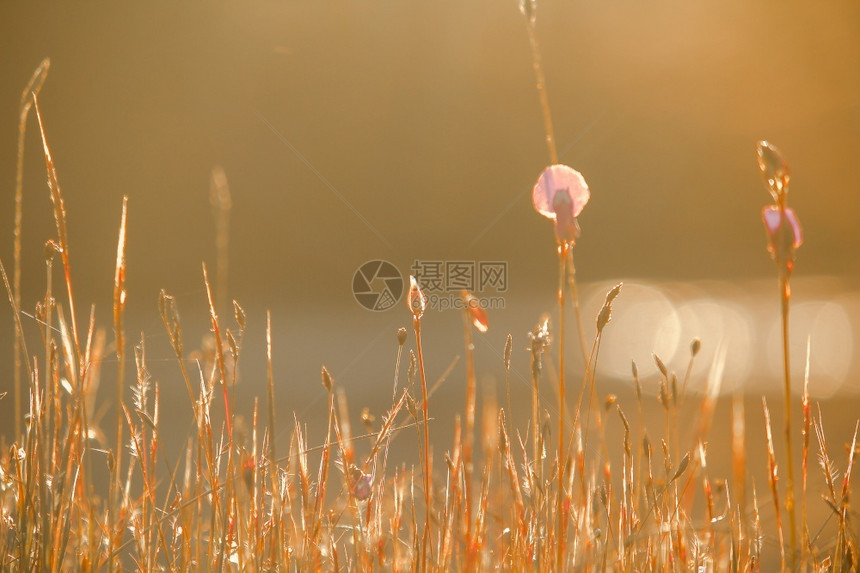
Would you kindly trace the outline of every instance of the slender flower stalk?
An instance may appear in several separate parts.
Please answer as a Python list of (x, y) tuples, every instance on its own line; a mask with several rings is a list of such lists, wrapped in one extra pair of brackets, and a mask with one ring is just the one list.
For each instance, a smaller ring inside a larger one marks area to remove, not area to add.
[(565, 282), (567, 254), (571, 245), (565, 241), (560, 241), (557, 245), (559, 266), (559, 276), (557, 297), (559, 306), (559, 394), (558, 399), (559, 415), (558, 448), (559, 508), (561, 507), (561, 503), (563, 476), (565, 444), (565, 439), (564, 435), (566, 394), (565, 381), (565, 304), (566, 300), (565, 293)]
[(808, 550), (811, 545), (808, 523), (807, 502), (808, 468), (808, 456), (812, 425), (812, 419), (809, 395), (809, 385), (811, 354), (811, 339), (807, 338), (807, 343), (804, 380), (802, 399), (802, 407), (803, 419), (801, 433), (802, 437), (801, 464), (801, 569), (805, 568), (808, 556)]
[(431, 476), (432, 468), (431, 461), (429, 435), (428, 395), (421, 338), (421, 319), (426, 308), (426, 299), (414, 276), (410, 276), (410, 289), (407, 299), (408, 306), (413, 316), (413, 326), (416, 337), (417, 356), (422, 390), (422, 406), (424, 449), (424, 462), (423, 466), (426, 514), (425, 526), (422, 539), (421, 571), (427, 571), (428, 546), (432, 511), (432, 480)]
[(576, 279), (576, 272), (574, 264), (573, 249), (568, 249), (567, 271), (568, 279), (568, 284), (572, 298), (572, 302), (577, 325), (580, 350), (583, 360), (588, 361), (589, 355), (580, 301), (578, 285)]
[[(525, 19), (532, 59), (532, 65), (542, 113), (546, 143), (550, 161), (550, 165), (555, 165), (559, 162), (545, 78), (543, 70), (540, 48), (536, 33), (537, 0), (520, 0), (519, 7)], [(571, 290), (575, 310), (583, 360), (587, 360), (588, 358), (575, 274), (572, 249), (568, 249), (564, 252), (568, 257), (568, 280)], [(560, 268), (565, 264), (560, 261)], [(578, 227), (576, 233), (578, 237)], [(562, 256), (561, 251), (558, 256)]]
[(787, 456), (787, 483), (786, 508), (789, 518), (790, 559), (792, 570), (795, 566), (797, 542), (796, 534), (791, 417), (791, 391), (789, 335), (790, 277), (794, 267), (795, 251), (804, 241), (799, 221), (794, 212), (786, 203), (790, 179), (789, 166), (778, 148), (766, 141), (759, 141), (756, 150), (758, 165), (774, 203), (764, 208), (762, 214), (768, 240), (767, 249), (777, 265), (781, 306), (785, 404), (785, 437)]
[[(558, 477), (557, 515), (559, 531), (563, 531), (562, 520), (566, 518), (562, 511), (566, 444), (564, 435), (565, 413), (565, 282), (569, 281), (574, 300), (583, 359), (587, 361), (582, 322), (575, 279), (572, 248), (579, 233), (576, 217), (588, 201), (589, 192), (582, 175), (567, 166), (559, 165), (545, 78), (541, 62), (541, 56), (536, 33), (536, 0), (520, 0), (520, 9), (525, 19), (532, 57), (533, 69), (543, 117), (545, 136), (551, 165), (541, 174), (533, 193), (534, 206), (541, 214), (555, 220), (559, 269), (559, 282), (557, 295), (559, 307), (559, 377), (558, 456), (557, 461)], [(564, 554), (564, 539), (558, 539), (556, 568), (562, 569)]]
[[(566, 465), (565, 417), (566, 392), (565, 381), (565, 287), (568, 279), (567, 264), (569, 259), (572, 265), (572, 250), (580, 233), (577, 217), (590, 199), (590, 192), (586, 182), (580, 173), (565, 165), (551, 165), (542, 172), (533, 190), (533, 204), (538, 213), (554, 221), (559, 267), (559, 276), (557, 296), (559, 307), (558, 345), (559, 349), (558, 434), (558, 456), (557, 461), (559, 490), (557, 500), (557, 515), (563, 520), (563, 476)], [(557, 561), (557, 567), (561, 567), (564, 550), (564, 541), (559, 539)]]
[(545, 79), (542, 67), (540, 50), (536, 34), (536, 0), (520, 0), (520, 9), (525, 18), (532, 58), (533, 70), (535, 75), (536, 85), (540, 101), (543, 117), (546, 143), (552, 164), (558, 163), (558, 159), (548, 98)]
[(557, 556), (556, 569), (564, 571), (564, 562), (567, 513), (564, 509), (564, 474), (567, 463), (565, 433), (565, 406), (566, 402), (565, 371), (565, 285), (567, 254), (572, 246), (566, 241), (560, 240), (557, 247), (559, 266), (559, 276), (557, 297), (559, 306), (559, 373), (558, 406), (559, 410), (558, 419), (557, 490), (556, 516), (558, 529)]

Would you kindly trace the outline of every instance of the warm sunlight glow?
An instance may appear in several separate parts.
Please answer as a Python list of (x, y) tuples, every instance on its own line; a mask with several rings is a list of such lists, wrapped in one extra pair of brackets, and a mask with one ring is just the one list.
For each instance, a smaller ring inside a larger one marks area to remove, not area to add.
[(722, 344), (726, 353), (726, 361), (721, 392), (728, 393), (742, 387), (749, 374), (754, 350), (752, 346), (753, 341), (752, 328), (745, 309), (730, 301), (713, 298), (702, 298), (692, 300), (680, 306), (678, 311), (683, 327), (683, 341), (689, 340), (696, 335), (702, 339), (702, 349), (696, 358), (689, 387), (697, 391), (704, 391), (708, 372), (718, 345)]

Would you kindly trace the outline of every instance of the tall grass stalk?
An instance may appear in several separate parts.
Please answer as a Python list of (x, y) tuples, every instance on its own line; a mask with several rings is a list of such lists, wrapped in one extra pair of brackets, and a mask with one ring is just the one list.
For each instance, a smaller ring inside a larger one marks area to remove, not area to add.
[(63, 196), (61, 191), (39, 108), (37, 96), (33, 93), (33, 103), (40, 131), (47, 172), (57, 231), (57, 235), (63, 267), (69, 307), (69, 317), (71, 325), (71, 340), (77, 368), (81, 368), (81, 358), (75, 309), (75, 300), (73, 294), (69, 247), (67, 234), (66, 211)]
[[(112, 518), (119, 510), (119, 501), (117, 497), (119, 491), (123, 449), (123, 423), (122, 408), (124, 389), (125, 365), (125, 337), (123, 321), (126, 301), (126, 288), (125, 284), (126, 270), (126, 231), (128, 196), (123, 201), (115, 268), (113, 300), (113, 313), (117, 362), (117, 416), (115, 449), (113, 455), (113, 461), (114, 469), (112, 478), (114, 482), (113, 493), (109, 501), (109, 511)], [(112, 559), (108, 569), (113, 570), (114, 563)]]
[(274, 375), (272, 355), (272, 332), (271, 311), (267, 310), (266, 315), (266, 357), (268, 412), (267, 424), (268, 440), (268, 454), (270, 462), (277, 460), (275, 438), (275, 406), (274, 383)]
[[(36, 69), (23, 90), (20, 98), (18, 116), (18, 130), (14, 219), (13, 240), (13, 271), (12, 290), (15, 306), (21, 307), (21, 236), (23, 224), (23, 184), (24, 150), (27, 120), (33, 103), (40, 92), (46, 79), (50, 64), (50, 60), (45, 58)], [(13, 351), (14, 371), (13, 369), (15, 426), (20, 428), (22, 420), (21, 413), (22, 393), (21, 370), (23, 338), (16, 328)], [(29, 356), (25, 353), (23, 357), (25, 362), (29, 361)]]
[(232, 422), (227, 386), (228, 384), (228, 374), (224, 354), (221, 330), (206, 266), (204, 262), (203, 267), (204, 286), (205, 285), (209, 307), (209, 312), (213, 331), (215, 338), (215, 349), (221, 389), (222, 387), (225, 416), (225, 422), (232, 449), (232, 439), (233, 435)]
[(426, 299), (415, 278), (410, 275), (410, 288), (407, 300), (408, 305), (413, 317), (413, 327), (416, 339), (417, 360), (418, 370), (420, 376), (422, 395), (422, 415), (424, 446), (423, 452), (424, 458), (423, 469), (424, 477), (425, 515), (425, 524), (422, 536), (421, 549), (421, 571), (428, 571), (428, 554), (430, 547), (430, 532), (432, 520), (432, 456), (430, 452), (429, 427), (429, 397), (426, 380), (421, 333), (421, 320), (426, 307)]
[(786, 570), (785, 540), (784, 537), (784, 529), (781, 517), (780, 502), (780, 496), (777, 488), (778, 476), (778, 468), (774, 451), (774, 447), (770, 414), (767, 404), (766, 399), (762, 396), (762, 405), (765, 421), (767, 441), (768, 476), (774, 507), (779, 542), (781, 569)]

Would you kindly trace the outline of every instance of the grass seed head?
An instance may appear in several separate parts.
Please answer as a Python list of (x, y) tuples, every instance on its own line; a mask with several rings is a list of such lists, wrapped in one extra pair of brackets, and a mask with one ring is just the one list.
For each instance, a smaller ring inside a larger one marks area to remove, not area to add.
[(331, 376), (325, 366), (323, 366), (321, 371), (322, 383), (326, 390), (330, 392), (333, 386), (333, 381)]
[(603, 328), (611, 321), (611, 306), (613, 301), (617, 297), (621, 290), (623, 283), (618, 283), (608, 292), (603, 306), (597, 317), (597, 328), (598, 332), (602, 332)]
[(697, 355), (701, 348), (701, 341), (698, 337), (694, 337), (691, 343), (690, 348), (691, 352), (691, 356), (694, 357)]
[(414, 318), (420, 320), (426, 309), (426, 298), (417, 281), (414, 276), (410, 275), (410, 287), (407, 299), (407, 304)]
[(526, 19), (529, 25), (534, 25), (536, 18), (536, 0), (520, 0), (519, 4), (519, 8), (521, 12)]
[(528, 338), (530, 342), (530, 346), (529, 350), (535, 355), (540, 355), (548, 348), (551, 343), (551, 336), (549, 330), (549, 316), (545, 314), (541, 318), (540, 322), (536, 325), (534, 329), (527, 334)]
[(668, 375), (668, 370), (661, 358), (656, 354), (652, 354), (656, 364), (663, 377), (668, 379), (669, 373)]

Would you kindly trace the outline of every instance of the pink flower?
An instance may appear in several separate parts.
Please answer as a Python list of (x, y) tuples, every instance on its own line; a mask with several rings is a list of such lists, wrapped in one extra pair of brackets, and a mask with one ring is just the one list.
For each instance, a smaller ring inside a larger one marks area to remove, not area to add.
[(794, 257), (794, 251), (803, 244), (803, 233), (798, 219), (793, 210), (788, 207), (781, 208), (775, 204), (763, 208), (762, 215), (766, 230), (768, 242), (767, 248), (769, 253), (778, 261), (791, 261)]
[(581, 174), (568, 166), (559, 164), (547, 167), (541, 174), (533, 190), (532, 198), (535, 209), (542, 215), (555, 221), (555, 232), (558, 242), (573, 245), (581, 233), (576, 218), (590, 199), (590, 192), (587, 184)]

